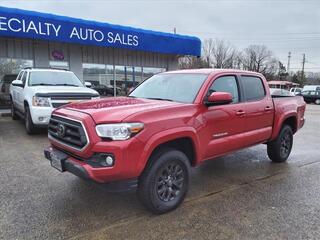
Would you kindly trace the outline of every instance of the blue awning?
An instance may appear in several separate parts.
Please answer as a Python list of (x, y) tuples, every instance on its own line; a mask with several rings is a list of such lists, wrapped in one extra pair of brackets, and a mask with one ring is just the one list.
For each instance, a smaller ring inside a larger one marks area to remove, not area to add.
[(122, 48), (134, 50), (147, 51), (167, 54), (186, 55), (200, 56), (201, 52), (201, 43), (200, 39), (196, 37), (146, 30), (118, 25), (61, 16), (5, 7), (0, 7), (0, 36), (14, 37), (54, 41), (109, 47)]

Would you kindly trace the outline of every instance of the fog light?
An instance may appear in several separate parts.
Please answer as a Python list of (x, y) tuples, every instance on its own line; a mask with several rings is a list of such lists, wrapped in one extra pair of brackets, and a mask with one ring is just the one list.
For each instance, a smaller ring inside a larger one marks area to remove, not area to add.
[(111, 156), (107, 156), (105, 160), (107, 165), (109, 166), (113, 165), (114, 160)]

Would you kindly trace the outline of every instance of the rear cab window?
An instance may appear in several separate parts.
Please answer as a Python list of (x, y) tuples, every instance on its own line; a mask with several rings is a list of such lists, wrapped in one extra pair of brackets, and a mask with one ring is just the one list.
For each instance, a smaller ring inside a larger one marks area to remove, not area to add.
[(241, 78), (241, 84), (243, 91), (245, 101), (258, 101), (263, 99), (264, 97), (265, 99), (266, 93), (265, 88), (263, 82), (261, 78), (256, 76), (252, 76), (242, 75)]

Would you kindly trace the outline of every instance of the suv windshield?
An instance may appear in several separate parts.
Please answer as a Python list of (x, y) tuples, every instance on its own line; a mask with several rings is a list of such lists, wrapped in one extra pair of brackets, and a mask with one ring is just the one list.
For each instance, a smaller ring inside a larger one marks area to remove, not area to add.
[(204, 74), (176, 73), (165, 73), (161, 74), (155, 75), (145, 81), (138, 86), (129, 96), (132, 97), (145, 98), (149, 99), (166, 100), (187, 103), (192, 103), (194, 100), (200, 88), (206, 79), (208, 75)]
[(31, 71), (30, 73), (29, 82), (29, 86), (45, 85), (64, 86), (70, 86), (83, 87), (83, 84), (77, 77), (73, 72), (65, 71)]

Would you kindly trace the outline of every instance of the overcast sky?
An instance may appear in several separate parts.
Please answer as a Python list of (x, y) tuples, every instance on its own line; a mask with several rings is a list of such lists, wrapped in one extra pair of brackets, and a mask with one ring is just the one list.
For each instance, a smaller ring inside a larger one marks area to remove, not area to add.
[(170, 32), (176, 27), (177, 33), (197, 36), (202, 39), (209, 38), (217, 38), (227, 40), (237, 48), (241, 49), (251, 44), (264, 44), (271, 49), (276, 57), (287, 66), (288, 51), (292, 51), (291, 70), (301, 70), (302, 53), (306, 53), (306, 71), (315, 71), (320, 72), (320, 0), (213, 0), (209, 1), (193, 0), (162, 0), (128, 1), (122, 0), (113, 1), (103, 0), (24, 0), (0, 0), (0, 6), (13, 7), (74, 17), (154, 30)]

